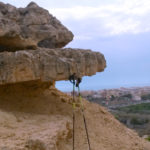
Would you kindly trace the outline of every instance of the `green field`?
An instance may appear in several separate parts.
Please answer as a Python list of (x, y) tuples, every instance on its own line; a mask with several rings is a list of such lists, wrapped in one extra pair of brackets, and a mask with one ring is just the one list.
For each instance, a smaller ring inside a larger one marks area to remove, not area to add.
[(149, 135), (149, 138), (148, 136), (147, 140), (150, 141), (150, 107), (150, 103), (141, 103), (143, 104), (132, 105), (124, 107), (116, 108), (114, 112), (113, 109), (111, 113), (117, 118), (115, 119), (117, 119), (122, 123), (126, 125), (128, 127), (135, 130), (139, 133), (140, 136), (147, 135)]
[(147, 114), (148, 113), (149, 115), (150, 111), (150, 103), (143, 103), (141, 104), (133, 105), (125, 107), (119, 108), (117, 108), (117, 110), (122, 111), (128, 113), (146, 113)]

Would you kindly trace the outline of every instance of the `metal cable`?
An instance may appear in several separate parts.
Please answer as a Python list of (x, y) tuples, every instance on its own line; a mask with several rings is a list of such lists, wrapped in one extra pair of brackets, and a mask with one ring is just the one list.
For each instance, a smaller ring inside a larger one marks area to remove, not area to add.
[(75, 99), (75, 84), (77, 88), (78, 86), (78, 95), (80, 99), (80, 103), (82, 115), (84, 123), (85, 131), (86, 131), (86, 135), (88, 143), (88, 146), (89, 150), (91, 150), (91, 148), (89, 136), (88, 131), (87, 124), (84, 112), (84, 106), (83, 108), (82, 98), (80, 92), (80, 90), (79, 85), (80, 81), (77, 85), (76, 82), (74, 75), (72, 75), (70, 79), (70, 80), (73, 85), (73, 94), (72, 92), (73, 98), (73, 150), (75, 150), (75, 110), (76, 106)]
[(73, 150), (75, 150), (75, 79), (73, 82)]
[(80, 102), (82, 113), (84, 124), (87, 138), (88, 144), (88, 146), (89, 150), (91, 150), (91, 148), (89, 136), (88, 131), (87, 124), (84, 112), (84, 109), (82, 101), (82, 97), (81, 97), (79, 85), (78, 86), (78, 92), (80, 100)]

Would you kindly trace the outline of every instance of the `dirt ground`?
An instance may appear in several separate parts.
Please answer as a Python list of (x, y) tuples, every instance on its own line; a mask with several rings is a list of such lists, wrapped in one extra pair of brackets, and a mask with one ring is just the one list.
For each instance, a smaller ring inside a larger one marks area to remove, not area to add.
[[(18, 89), (8, 89), (4, 91), (0, 90), (0, 150), (72, 150), (72, 101), (71, 97), (55, 89), (41, 90), (37, 90), (29, 92), (19, 89), (22, 87), (18, 87)], [(132, 130), (127, 128), (116, 120), (115, 118), (102, 107), (97, 104), (91, 103), (83, 99), (89, 134), (91, 145), (91, 150), (150, 150), (150, 143), (142, 139)], [(75, 137), (75, 150), (87, 150), (88, 148), (86, 136), (81, 112), (79, 108), (77, 108), (75, 114), (76, 112)]]

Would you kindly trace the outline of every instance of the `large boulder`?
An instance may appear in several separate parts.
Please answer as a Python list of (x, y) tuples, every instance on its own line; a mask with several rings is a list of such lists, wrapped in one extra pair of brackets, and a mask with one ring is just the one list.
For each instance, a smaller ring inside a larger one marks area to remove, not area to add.
[(73, 73), (77, 73), (75, 74), (80, 77), (85, 76), (89, 76), (93, 75), (97, 72), (99, 72), (103, 71), (106, 66), (106, 62), (104, 57), (102, 53), (96, 52), (92, 52), (91, 50), (73, 49), (69, 48), (63, 49), (54, 49), (40, 48), (36, 50), (9, 52), (1, 52), (0, 55), (0, 85), (23, 82), (28, 81), (38, 81), (36, 80), (43, 82), (51, 82), (61, 80), (68, 80), (69, 76), (73, 74)]
[(61, 48), (63, 47), (73, 39), (73, 34), (54, 17), (46, 10), (40, 7), (36, 4), (32, 2), (25, 8), (17, 8), (9, 4), (5, 4), (1, 2), (0, 3), (0, 51), (4, 51), (5, 50), (10, 51), (14, 51), (22, 49), (35, 49), (38, 45), (39, 47), (54, 48)]

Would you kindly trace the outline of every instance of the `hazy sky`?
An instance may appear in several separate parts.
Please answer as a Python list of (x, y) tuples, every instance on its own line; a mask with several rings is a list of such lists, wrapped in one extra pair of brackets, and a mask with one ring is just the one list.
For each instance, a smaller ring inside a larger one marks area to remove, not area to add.
[[(75, 36), (73, 41), (66, 47), (81, 48), (89, 48), (95, 51), (99, 51), (103, 53), (107, 61), (107, 69), (102, 73), (97, 73), (97, 75), (90, 77), (84, 77), (82, 82), (81, 89), (83, 90), (87, 89), (94, 90), (105, 88), (114, 88), (122, 86), (139, 86), (150, 85), (150, 18), (150, 0), (33, 0), (38, 4), (46, 9), (55, 16), (66, 26), (73, 32)], [(31, 0), (0, 0), (5, 3), (9, 3), (18, 7), (25, 7)], [(57, 82), (57, 87), (62, 90), (69, 90), (72, 86), (67, 82)]]

